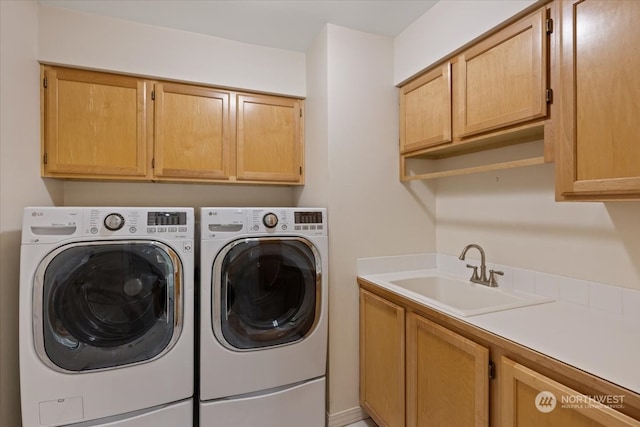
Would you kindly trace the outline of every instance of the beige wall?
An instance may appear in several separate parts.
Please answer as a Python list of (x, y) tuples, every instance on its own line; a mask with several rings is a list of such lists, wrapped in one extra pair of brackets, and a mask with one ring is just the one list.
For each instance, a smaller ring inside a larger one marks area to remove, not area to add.
[(536, 0), (444, 0), (438, 2), (429, 10), (415, 21), (394, 39), (394, 83), (398, 84), (431, 65), (489, 30), (498, 24), (511, 17), (536, 2)]
[(320, 162), (312, 176), (319, 182), (311, 183), (299, 194), (299, 202), (307, 204), (324, 204), (328, 207), (330, 259), (329, 315), (329, 393), (328, 409), (331, 426), (359, 414), (358, 307), (358, 288), (356, 282), (356, 258), (433, 251), (435, 247), (434, 208), (435, 202), (432, 188), (426, 183), (401, 184), (398, 179), (397, 145), (398, 125), (398, 105), (397, 92), (393, 85), (393, 44), (391, 39), (328, 25), (309, 52), (307, 78), (308, 83), (307, 120), (319, 126), (318, 132), (308, 136), (307, 163)]
[(554, 163), (512, 170), (448, 178), (439, 180), (437, 190), (437, 251), (457, 256), (466, 244), (474, 242), (484, 247), (489, 262), (640, 290), (640, 202), (612, 202), (604, 203), (566, 202), (558, 203), (554, 201)]
[(44, 62), (115, 71), (163, 78), (299, 96), (305, 96), (305, 57), (302, 53), (264, 47), (193, 33), (131, 22), (43, 5), (39, 5), (38, 59)]
[(39, 160), (40, 155), (39, 98), (39, 67), (36, 60), (37, 40), (37, 7), (34, 1), (0, 1), (0, 8), (0, 188), (0, 426), (20, 426), (19, 374), (18, 361), (18, 314), (19, 258), (22, 221), (22, 207), (32, 205), (50, 205), (62, 202), (62, 183), (40, 179)]

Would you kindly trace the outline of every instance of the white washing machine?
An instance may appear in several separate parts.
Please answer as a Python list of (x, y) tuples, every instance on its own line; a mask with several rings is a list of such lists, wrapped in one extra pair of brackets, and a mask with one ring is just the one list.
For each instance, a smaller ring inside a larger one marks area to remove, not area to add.
[(327, 217), (325, 208), (202, 208), (201, 212), (199, 381), (199, 422), (201, 427), (325, 427), (325, 383), (327, 347), (328, 263)]
[(61, 426), (180, 427), (193, 425), (194, 295), (194, 213), (192, 208), (170, 208), (45, 207), (24, 209), (21, 255), (20, 291), (20, 378), (23, 427)]

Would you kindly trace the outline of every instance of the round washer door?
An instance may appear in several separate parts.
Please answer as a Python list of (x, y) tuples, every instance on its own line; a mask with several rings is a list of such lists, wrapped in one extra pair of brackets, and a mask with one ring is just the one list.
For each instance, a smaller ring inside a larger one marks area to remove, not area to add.
[(179, 336), (182, 323), (182, 267), (179, 257), (170, 247), (155, 241), (113, 241), (69, 244), (54, 251), (42, 261), (36, 273), (34, 300), (34, 312), (41, 321), (35, 324), (36, 350), (43, 361), (56, 370), (71, 371), (83, 371), (116, 367), (149, 360), (169, 351)]
[(303, 339), (313, 331), (320, 315), (321, 299), (321, 262), (319, 254), (312, 243), (302, 238), (271, 237), (236, 240), (224, 247), (214, 261), (212, 278), (213, 294), (212, 325), (218, 341), (228, 348), (239, 351), (258, 349), (294, 343)]

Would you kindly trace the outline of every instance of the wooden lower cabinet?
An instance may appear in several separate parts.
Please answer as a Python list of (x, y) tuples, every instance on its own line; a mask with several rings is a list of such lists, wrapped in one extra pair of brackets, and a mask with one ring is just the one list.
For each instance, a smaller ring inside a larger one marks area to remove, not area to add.
[(404, 369), (405, 355), (404, 345), (405, 337), (405, 310), (401, 307), (367, 291), (360, 290), (360, 401), (361, 405), (380, 427), (401, 427), (405, 425), (405, 373)]
[(607, 404), (599, 403), (576, 391), (537, 372), (513, 361), (506, 357), (502, 357), (501, 364), (501, 425), (517, 427), (552, 427), (556, 426), (589, 427), (601, 426), (605, 427), (640, 426), (640, 422), (620, 413), (612, 408), (618, 405), (624, 405), (624, 396), (612, 395), (592, 396)]
[[(455, 427), (459, 426), (524, 427), (640, 427), (640, 395), (462, 321), (378, 287), (363, 279), (358, 279), (360, 286), (360, 403), (363, 408), (380, 427)], [(548, 412), (554, 401), (556, 406)]]
[(407, 427), (425, 426), (488, 426), (489, 418), (489, 380), (488, 376), (489, 356), (488, 349), (414, 313), (408, 313), (407, 317), (406, 362), (406, 379), (407, 383), (406, 408)]

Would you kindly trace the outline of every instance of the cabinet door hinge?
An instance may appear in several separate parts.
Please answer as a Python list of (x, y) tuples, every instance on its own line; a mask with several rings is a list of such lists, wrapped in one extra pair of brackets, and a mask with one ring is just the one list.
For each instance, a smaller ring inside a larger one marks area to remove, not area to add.
[(549, 18), (547, 18), (546, 21), (546, 33), (549, 34), (553, 33), (553, 19)]
[(489, 379), (495, 379), (496, 374), (495, 373), (495, 365), (493, 361), (489, 361), (488, 371)]
[(47, 153), (44, 153), (43, 158), (43, 163), (46, 165), (48, 162), (48, 157)]
[(155, 100), (155, 92), (153, 89), (151, 92), (151, 100)]
[(552, 103), (553, 101), (553, 90), (550, 88), (549, 87), (546, 91), (546, 103)]
[(48, 88), (48, 81), (46, 77), (43, 80), (43, 86), (44, 88)]

